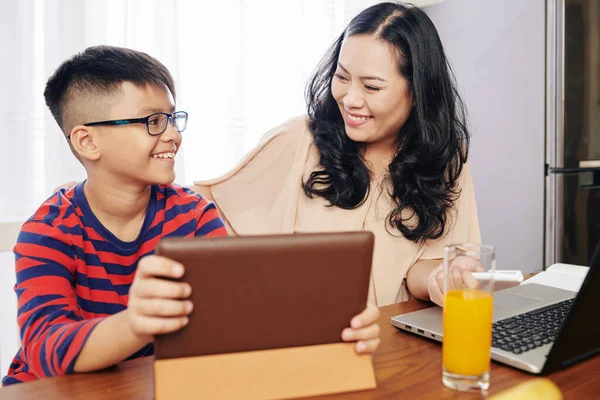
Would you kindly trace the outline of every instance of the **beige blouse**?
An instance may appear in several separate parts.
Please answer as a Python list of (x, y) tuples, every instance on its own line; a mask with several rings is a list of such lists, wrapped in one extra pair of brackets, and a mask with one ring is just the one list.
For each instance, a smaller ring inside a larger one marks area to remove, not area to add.
[(268, 132), (257, 147), (244, 157), (237, 167), (222, 177), (208, 181), (194, 182), (198, 186), (210, 187), (215, 202), (226, 221), (231, 233), (241, 235), (310, 232), (370, 230), (375, 234), (375, 245), (369, 297), (369, 301), (381, 306), (410, 299), (404, 280), (409, 268), (419, 259), (443, 259), (443, 247), (448, 244), (469, 242), (480, 243), (480, 233), (473, 187), (468, 162), (464, 167), (459, 182), (461, 193), (450, 215), (447, 233), (442, 239), (420, 244), (407, 240), (396, 230), (392, 236), (386, 229), (386, 218), (394, 205), (383, 184), (373, 183), (369, 196), (361, 206), (352, 210), (346, 210), (336, 207), (326, 207), (327, 201), (320, 197), (308, 198), (302, 189), (302, 184), (312, 172), (319, 168), (319, 153), (312, 140), (306, 117), (299, 117), (290, 120)]

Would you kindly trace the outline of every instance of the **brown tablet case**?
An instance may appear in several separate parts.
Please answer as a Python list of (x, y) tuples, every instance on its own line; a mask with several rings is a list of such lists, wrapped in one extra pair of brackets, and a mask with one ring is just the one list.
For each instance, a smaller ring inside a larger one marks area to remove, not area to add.
[(155, 398), (201, 398), (287, 398), (375, 387), (371, 357), (356, 355), (352, 343), (342, 343), (340, 335), (352, 317), (364, 309), (368, 293), (374, 238), (370, 232), (333, 233), (188, 239), (176, 238), (161, 240), (156, 253), (182, 263), (187, 268), (182, 280), (191, 283), (194, 308), (188, 325), (180, 331), (155, 337)]

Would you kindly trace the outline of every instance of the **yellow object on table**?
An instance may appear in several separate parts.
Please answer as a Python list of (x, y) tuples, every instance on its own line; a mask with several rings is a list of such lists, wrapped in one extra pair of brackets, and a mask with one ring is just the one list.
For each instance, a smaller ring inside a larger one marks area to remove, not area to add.
[(490, 370), (490, 352), (492, 340), (492, 324), (493, 302), (492, 293), (474, 289), (450, 290), (446, 296), (443, 312), (443, 329), (444, 333), (443, 348), (443, 366), (449, 373), (473, 376), (481, 375)]
[(531, 399), (550, 400), (562, 400), (563, 398), (559, 388), (550, 380), (546, 378), (535, 378), (521, 383), (494, 395), (488, 398), (488, 400), (527, 400)]

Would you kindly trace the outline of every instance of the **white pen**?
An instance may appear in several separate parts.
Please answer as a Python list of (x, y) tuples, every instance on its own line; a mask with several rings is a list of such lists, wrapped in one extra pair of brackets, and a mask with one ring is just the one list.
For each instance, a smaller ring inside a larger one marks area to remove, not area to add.
[(493, 274), (494, 280), (498, 282), (523, 282), (524, 278), (521, 270), (497, 270), (493, 273), (487, 272), (475, 272), (471, 274), (480, 281), (490, 280)]

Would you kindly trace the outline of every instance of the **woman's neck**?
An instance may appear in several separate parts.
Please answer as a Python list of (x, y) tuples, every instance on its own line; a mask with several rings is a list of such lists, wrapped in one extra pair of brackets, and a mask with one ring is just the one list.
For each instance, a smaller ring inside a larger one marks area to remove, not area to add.
[(367, 166), (374, 176), (375, 180), (379, 180), (386, 174), (393, 159), (398, 149), (398, 144), (396, 140), (392, 141), (368, 143), (367, 144), (363, 153), (363, 158)]

